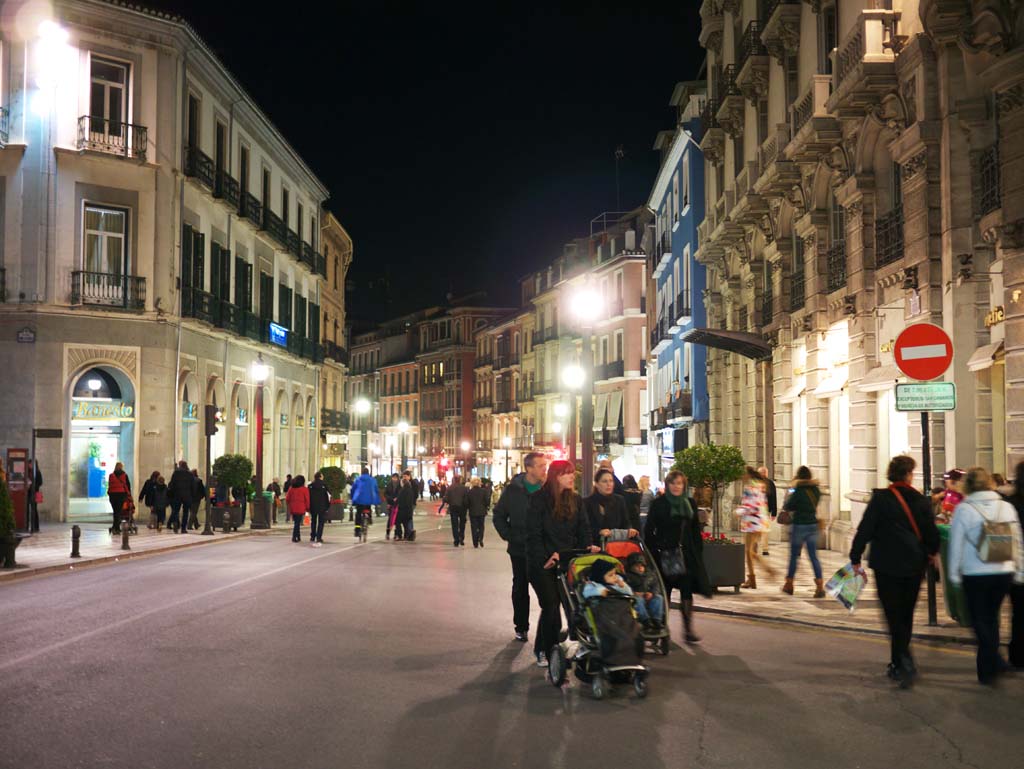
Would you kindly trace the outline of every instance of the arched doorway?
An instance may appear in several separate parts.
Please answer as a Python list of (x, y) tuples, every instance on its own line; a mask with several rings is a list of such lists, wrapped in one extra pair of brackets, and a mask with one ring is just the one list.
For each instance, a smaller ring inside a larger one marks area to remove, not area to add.
[(201, 403), (202, 399), (198, 380), (193, 372), (187, 371), (182, 373), (179, 391), (180, 409), (180, 428), (178, 448), (176, 452), (176, 458), (185, 460), (191, 468), (199, 467), (201, 438), (200, 433), (200, 423), (202, 407)]
[(290, 456), (290, 466), (294, 468), (293, 474), (297, 472), (306, 475), (307, 456), (306, 439), (306, 432), (303, 403), (300, 394), (295, 394), (292, 399), (293, 449)]
[(283, 390), (277, 394), (275, 406), (275, 418), (276, 426), (275, 433), (277, 437), (276, 475), (283, 479), (291, 472), (289, 456), (291, 448), (290, 411), (288, 398)]
[(307, 397), (306, 406), (307, 452), (308, 471), (311, 477), (319, 468), (317, 461), (318, 450), (320, 446), (319, 431), (316, 406), (314, 396)]
[(217, 377), (211, 377), (208, 382), (206, 398), (206, 404), (221, 407), (221, 419), (218, 424), (217, 433), (210, 438), (210, 449), (209, 466), (212, 467), (217, 458), (226, 453), (226, 428), (233, 420), (229, 420), (229, 413), (230, 409), (225, 392), (224, 381)]
[(232, 448), (233, 452), (252, 458), (253, 454), (250, 444), (250, 431), (249, 427), (252, 420), (252, 414), (250, 409), (248, 388), (243, 382), (236, 382), (233, 388), (231, 418), (230, 422), (233, 426), (233, 437)]
[(97, 365), (83, 371), (72, 380), (70, 391), (70, 434), (68, 462), (68, 520), (110, 522), (110, 508), (107, 496), (107, 478), (117, 462), (122, 462), (134, 487), (136, 483), (135, 473), (135, 388), (127, 374), (119, 369), (105, 365)]

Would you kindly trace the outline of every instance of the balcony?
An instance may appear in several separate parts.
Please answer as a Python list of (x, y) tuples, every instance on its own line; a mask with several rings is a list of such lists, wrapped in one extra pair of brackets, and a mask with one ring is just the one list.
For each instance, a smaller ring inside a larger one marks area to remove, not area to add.
[(269, 320), (265, 321), (261, 319), (254, 313), (248, 310), (243, 310), (244, 335), (248, 338), (254, 341), (261, 341), (261, 329), (269, 323)]
[(734, 137), (741, 136), (744, 128), (745, 106), (743, 95), (738, 86), (736, 79), (736, 65), (728, 65), (724, 68), (721, 84), (721, 96), (716, 115), (717, 120), (723, 131)]
[(240, 308), (228, 301), (223, 299), (216, 299), (214, 305), (214, 325), (218, 327), (231, 331), (240, 336), (245, 336), (245, 322)]
[(613, 444), (618, 444), (620, 445), (624, 443), (624, 431), (622, 427), (617, 428), (598, 430), (594, 431), (594, 444), (600, 446), (607, 447)]
[(817, 162), (823, 154), (827, 152), (841, 140), (841, 131), (838, 120), (828, 114), (828, 103), (831, 79), (829, 75), (814, 75), (805, 90), (790, 108), (790, 133), (792, 138), (785, 150), (786, 156), (789, 160), (797, 162)]
[(705, 107), (701, 115), (703, 134), (700, 143), (701, 150), (706, 159), (714, 165), (723, 161), (725, 147), (724, 132), (717, 116), (719, 105), (718, 100), (709, 98), (705, 103)]
[(491, 397), (487, 396), (474, 399), (473, 404), (473, 408), (476, 409), (491, 408), (493, 404), (493, 401)]
[(5, 107), (0, 107), (0, 150), (7, 145), (9, 141), (9, 110)]
[(213, 160), (198, 148), (189, 145), (185, 147), (185, 166), (184, 171), (186, 176), (193, 178), (212, 192), (215, 185), (215, 166)]
[(558, 446), (562, 445), (563, 439), (563, 434), (559, 432), (560, 433), (534, 433), (534, 446)]
[(845, 288), (847, 281), (847, 261), (846, 256), (845, 241), (840, 240), (835, 242), (827, 252), (827, 289), (829, 293)]
[(806, 299), (805, 273), (801, 271), (790, 276), (790, 291), (789, 312), (795, 312), (805, 307)]
[(651, 349), (652, 353), (658, 353), (667, 348), (672, 339), (670, 330), (671, 326), (667, 318), (659, 321), (651, 331)]
[(903, 217), (902, 206), (897, 206), (888, 213), (876, 218), (875, 227), (875, 236), (876, 266), (880, 267), (900, 260), (903, 256)]
[(228, 206), (236, 210), (240, 207), (241, 194), (239, 182), (235, 179), (226, 171), (222, 169), (215, 170), (215, 181), (212, 195), (216, 198), (223, 199)]
[(624, 311), (624, 303), (622, 297), (616, 297), (608, 300), (606, 304), (606, 309), (605, 318), (609, 319), (623, 315)]
[(216, 299), (213, 295), (198, 288), (182, 287), (182, 316), (197, 319), (212, 325), (214, 321)]
[(536, 347), (543, 344), (544, 340), (543, 331), (533, 331), (531, 337), (531, 341), (532, 347)]
[(342, 365), (347, 365), (349, 360), (349, 355), (347, 349), (330, 340), (323, 341), (324, 351), (324, 355), (325, 359), (330, 360)]
[(116, 309), (134, 311), (141, 311), (145, 309), (146, 287), (145, 278), (112, 273), (104, 273), (88, 271), (72, 271), (71, 304), (77, 306), (96, 306), (108, 309)]
[(263, 209), (262, 229), (277, 241), (282, 247), (287, 248), (288, 240), (288, 229), (282, 219), (265, 206)]
[(692, 402), (692, 391), (688, 390), (680, 390), (674, 399), (672, 399), (665, 410), (665, 417), (668, 422), (691, 419), (693, 415)]
[(594, 380), (599, 381), (608, 380), (617, 377), (624, 377), (624, 360), (606, 362), (605, 364), (595, 365), (594, 370)]
[(757, 193), (755, 184), (758, 179), (758, 164), (756, 160), (746, 162), (736, 179), (735, 193), (736, 197), (736, 202), (730, 215), (731, 219), (740, 224), (759, 226), (764, 216), (769, 212), (767, 200)]
[(491, 355), (487, 354), (488, 355), (481, 355), (477, 356), (475, 364), (476, 368), (487, 367), (491, 367), (493, 363), (493, 359)]
[(558, 331), (557, 326), (550, 326), (544, 330), (544, 342), (555, 340), (558, 338)]
[(533, 400), (533, 388), (528, 384), (517, 389), (516, 397), (517, 403), (522, 404)]
[(659, 408), (650, 412), (649, 423), (650, 421), (650, 429), (655, 430), (660, 430), (665, 428), (668, 426), (667, 419), (667, 408)]
[(761, 299), (761, 318), (760, 325), (767, 326), (773, 322), (774, 316), (774, 296), (769, 285), (769, 290), (764, 293)]
[(444, 413), (442, 409), (423, 409), (420, 413), (421, 421), (429, 421), (433, 422), (442, 421)]
[(321, 409), (320, 422), (320, 428), (328, 430), (349, 430), (349, 414), (344, 411), (325, 409)]
[(765, 23), (761, 36), (761, 40), (770, 55), (783, 65), (786, 54), (796, 54), (799, 46), (800, 36), (801, 0), (767, 0), (765, 7)]
[[(102, 117), (80, 116), (78, 123), (77, 149), (81, 151), (89, 151), (137, 160), (141, 163), (145, 163), (147, 158), (148, 132), (146, 126), (112, 121)], [(6, 145), (6, 131), (3, 131), (3, 138)]]
[(754, 184), (754, 191), (763, 196), (780, 196), (788, 192), (801, 181), (800, 171), (796, 164), (786, 159), (785, 150), (791, 138), (790, 126), (788, 123), (777, 124), (775, 131), (769, 135), (758, 151), (758, 177)]
[(673, 312), (675, 324), (680, 325), (687, 323), (692, 319), (692, 311), (689, 293), (685, 290), (677, 294)]
[(767, 93), (769, 78), (769, 59), (768, 52), (762, 40), (763, 25), (759, 20), (751, 20), (740, 39), (739, 54), (736, 73), (736, 85), (743, 95), (753, 104)]
[(840, 118), (853, 117), (862, 118), (865, 110), (879, 102), (881, 97), (897, 88), (898, 82), (895, 64), (897, 49), (903, 44), (897, 33), (900, 11), (862, 10), (853, 28), (836, 50), (832, 76), (832, 93), (828, 100), (828, 110)]
[(495, 401), (492, 412), (496, 414), (511, 413), (517, 411), (517, 406), (514, 401), (506, 399)]
[(979, 158), (980, 194), (980, 214), (983, 216), (1002, 207), (1001, 206), (1000, 174), (998, 144), (997, 143), (984, 150)]
[(300, 245), (300, 261), (307, 266), (310, 271), (315, 273), (317, 265), (316, 262), (317, 253), (309, 243), (302, 241)]
[[(289, 228), (286, 228), (285, 237), (286, 250), (301, 262), (303, 257), (302, 242), (297, 233)], [(306, 263), (307, 267), (311, 267), (309, 263)]]
[(240, 193), (238, 213), (240, 217), (247, 219), (255, 228), (262, 228), (262, 205), (256, 197), (247, 192)]
[(720, 3), (715, 0), (703, 0), (700, 10), (701, 24), (701, 29), (699, 37), (699, 44), (703, 48), (720, 54), (724, 29), (724, 14)]

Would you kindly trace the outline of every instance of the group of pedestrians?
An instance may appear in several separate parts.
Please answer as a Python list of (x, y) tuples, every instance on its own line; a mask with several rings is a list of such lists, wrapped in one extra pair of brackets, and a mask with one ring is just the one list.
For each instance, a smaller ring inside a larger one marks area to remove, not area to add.
[(302, 527), (306, 514), (310, 517), (309, 541), (312, 547), (318, 548), (323, 546), (323, 530), (328, 517), (331, 503), (330, 493), (324, 481), (322, 472), (316, 472), (312, 483), (307, 487), (305, 477), (300, 474), (293, 477), (289, 475), (286, 480), (285, 507), (293, 522), (292, 543), (302, 542)]
[[(137, 498), (149, 511), (147, 528), (161, 532), (164, 528), (175, 533), (187, 533), (189, 529), (198, 528), (198, 513), (200, 505), (207, 493), (206, 485), (195, 470), (190, 470), (186, 461), (180, 461), (172, 472), (168, 482), (159, 471), (153, 471), (142, 487)], [(108, 476), (107, 491), (113, 518), (110, 530), (111, 534), (120, 534), (123, 519), (134, 529), (135, 501), (130, 479), (121, 462), (117, 462), (113, 472)]]
[(422, 481), (414, 478), (411, 471), (406, 470), (401, 475), (394, 473), (389, 480), (385, 488), (384, 497), (388, 508), (387, 517), (386, 540), (392, 540), (392, 530), (394, 533), (394, 541), (415, 541), (414, 515), (416, 503), (422, 493)]

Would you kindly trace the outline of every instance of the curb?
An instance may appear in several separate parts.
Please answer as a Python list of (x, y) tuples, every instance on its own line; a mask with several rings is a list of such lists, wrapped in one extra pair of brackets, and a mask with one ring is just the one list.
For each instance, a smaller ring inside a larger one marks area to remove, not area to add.
[(249, 530), (237, 533), (229, 539), (219, 538), (193, 540), (156, 549), (133, 551), (121, 551), (116, 555), (85, 559), (79, 562), (36, 567), (29, 566), (4, 573), (0, 571), (0, 585), (11, 582), (42, 575), (88, 568), (120, 561), (159, 555), (191, 548), (234, 541), (252, 536), (272, 535), (274, 528)]

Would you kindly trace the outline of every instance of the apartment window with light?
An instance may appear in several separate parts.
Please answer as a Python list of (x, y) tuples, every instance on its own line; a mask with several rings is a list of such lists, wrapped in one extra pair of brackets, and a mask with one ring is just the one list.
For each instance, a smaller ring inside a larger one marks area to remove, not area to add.
[(124, 63), (92, 55), (90, 62), (90, 131), (95, 139), (97, 135), (124, 141), (124, 123), (129, 122), (127, 118), (128, 108), (127, 88), (129, 80), (129, 65)]
[(111, 278), (129, 274), (127, 239), (128, 229), (127, 219), (129, 213), (123, 209), (86, 205), (84, 213), (83, 230), (83, 269), (98, 279), (100, 275)]

